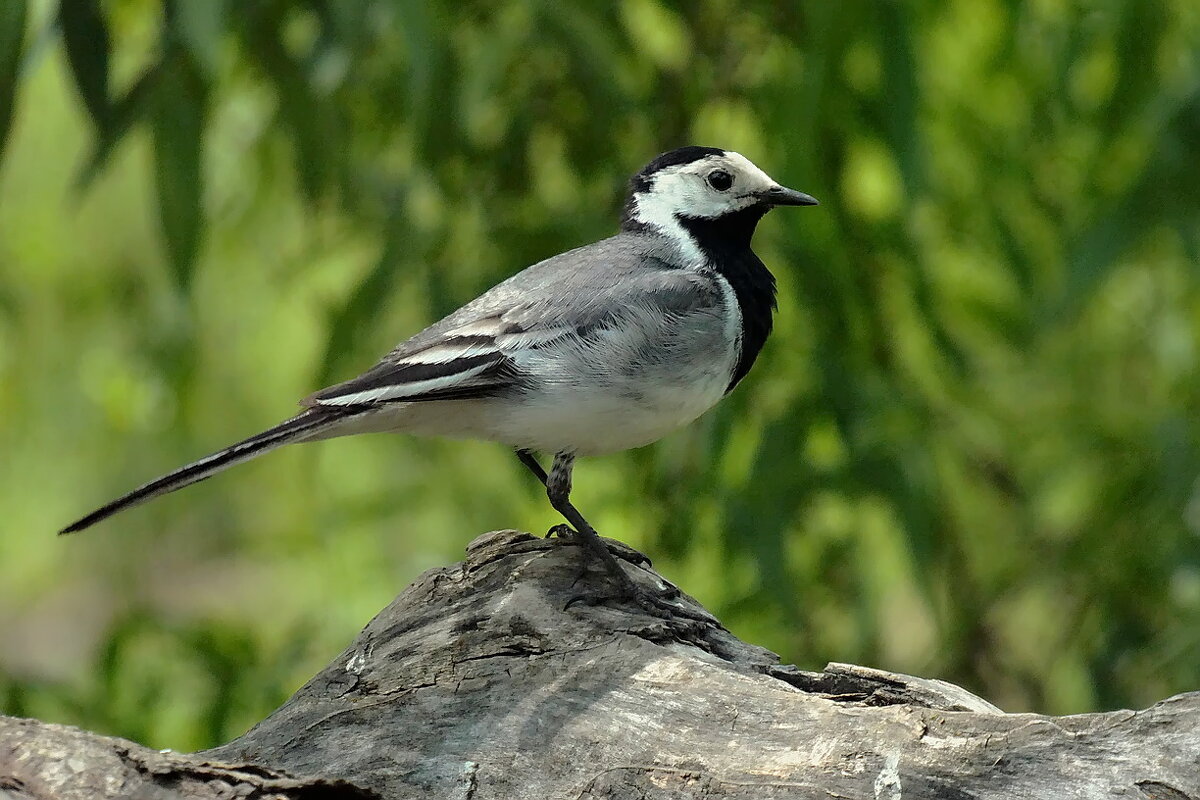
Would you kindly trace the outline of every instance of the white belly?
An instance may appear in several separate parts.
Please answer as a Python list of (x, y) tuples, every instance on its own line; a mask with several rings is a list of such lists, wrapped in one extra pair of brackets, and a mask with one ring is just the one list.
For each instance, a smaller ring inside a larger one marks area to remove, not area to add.
[(333, 437), (365, 432), (402, 432), (419, 435), (489, 440), (548, 453), (573, 451), (582, 456), (609, 453), (647, 445), (691, 422), (715, 405), (725, 394), (732, 365), (716, 363), (708, 369), (691, 375), (691, 380), (644, 384), (639, 381), (636, 392), (628, 386), (547, 386), (522, 397), (411, 403), (385, 406), (324, 434)]
[(727, 370), (713, 370), (686, 384), (660, 385), (643, 389), (638, 393), (615, 391), (609, 388), (589, 392), (581, 387), (545, 393), (497, 410), (495, 438), (508, 444), (546, 452), (572, 450), (581, 455), (595, 455), (639, 447), (655, 441), (689, 423), (714, 406), (723, 396), (729, 381)]

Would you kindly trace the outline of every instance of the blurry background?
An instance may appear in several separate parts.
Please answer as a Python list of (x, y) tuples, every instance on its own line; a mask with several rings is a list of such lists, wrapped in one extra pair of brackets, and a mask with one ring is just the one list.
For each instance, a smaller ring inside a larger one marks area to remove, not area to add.
[(645, 450), (582, 462), (575, 498), (602, 533), (631, 542), (743, 636), (808, 669), (843, 660), (955, 681), (1013, 711), (1072, 712), (1145, 705), (1200, 683), (1200, 7), (1191, 0), (804, 2), (625, 0), (618, 2), (237, 0), (2, 0), (0, 23), (0, 701), (4, 712), (78, 724), (161, 747), (192, 749), (227, 740), (264, 715), (333, 656), (419, 571), (456, 561), (475, 534), (509, 526), (540, 532), (557, 521), (536, 484), (503, 446), (372, 436), (286, 449), (66, 540), (53, 537), (60, 526), (134, 485), (291, 415), (296, 398), (362, 370), (394, 344), (522, 266), (613, 232), (626, 178), (658, 152), (690, 142), (738, 149), (782, 181), (820, 197), (821, 207), (768, 217), (755, 241), (781, 284), (776, 332), (747, 381), (699, 424)]

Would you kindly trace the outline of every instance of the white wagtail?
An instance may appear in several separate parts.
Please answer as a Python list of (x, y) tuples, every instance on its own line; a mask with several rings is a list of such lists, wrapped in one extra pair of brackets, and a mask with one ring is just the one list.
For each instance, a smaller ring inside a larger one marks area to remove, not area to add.
[[(752, 366), (772, 328), (776, 281), (749, 245), (757, 223), (773, 206), (816, 205), (812, 196), (783, 187), (739, 153), (693, 145), (661, 154), (633, 177), (618, 234), (553, 257), (525, 269), (396, 347), (365, 374), (309, 395), (300, 414), (272, 428), (143, 485), (64, 528), (62, 534), (79, 531), (122, 510), (196, 482), (286, 444), (371, 432), (397, 432), (498, 441), (514, 447), (521, 461), (545, 485), (550, 502), (626, 589), (631, 582), (594, 530), (569, 501), (575, 456), (609, 453), (646, 445), (702, 415), (738, 384)], [(554, 454), (549, 474), (538, 464), (533, 451)]]

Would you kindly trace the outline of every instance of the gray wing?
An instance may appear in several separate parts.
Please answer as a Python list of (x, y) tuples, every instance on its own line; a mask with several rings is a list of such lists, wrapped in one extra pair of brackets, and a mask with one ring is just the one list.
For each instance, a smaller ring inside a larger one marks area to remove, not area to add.
[(632, 306), (659, 316), (667, 323), (695, 311), (718, 307), (721, 292), (710, 278), (675, 267), (651, 237), (621, 233), (609, 239), (556, 256), (520, 272), (397, 347), (366, 373), (318, 392), (303, 401), (306, 406), (353, 406), (494, 396), (521, 388), (535, 378), (523, 372), (523, 355), (572, 339), (583, 339), (624, 319)]

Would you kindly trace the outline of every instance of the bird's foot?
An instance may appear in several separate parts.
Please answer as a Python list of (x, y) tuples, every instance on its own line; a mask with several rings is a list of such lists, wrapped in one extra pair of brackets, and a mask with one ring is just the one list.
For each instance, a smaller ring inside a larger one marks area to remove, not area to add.
[(650, 615), (668, 620), (681, 618), (706, 625), (720, 625), (718, 620), (700, 607), (690, 608), (683, 599), (682, 591), (670, 584), (659, 590), (651, 589), (634, 584), (625, 594), (624, 598), (633, 602)]
[(571, 539), (577, 537), (577, 532), (565, 524), (559, 524), (552, 526), (544, 536), (548, 539), (552, 538)]
[[(603, 605), (614, 601), (632, 603), (646, 613), (657, 618), (670, 621), (687, 620), (694, 623), (719, 626), (719, 621), (702, 608), (690, 606), (683, 598), (682, 592), (670, 583), (658, 588), (643, 586), (632, 579), (618, 564), (619, 574), (610, 570), (606, 570), (608, 580), (601, 583), (608, 591), (587, 580), (591, 571), (588, 564), (584, 564), (572, 585), (576, 586), (595, 587), (592, 591), (584, 591), (572, 598), (567, 604), (567, 609), (576, 604), (593, 605)], [(624, 558), (627, 554), (609, 548)], [(628, 548), (636, 556), (642, 555)]]
[[(632, 547), (616, 540), (601, 538), (601, 542), (612, 555), (636, 566), (644, 565), (652, 566), (651, 560), (644, 554)], [(553, 526), (545, 533), (545, 538), (557, 538), (565, 540), (573, 540), (586, 547), (586, 543), (577, 532), (568, 525), (559, 523)]]

